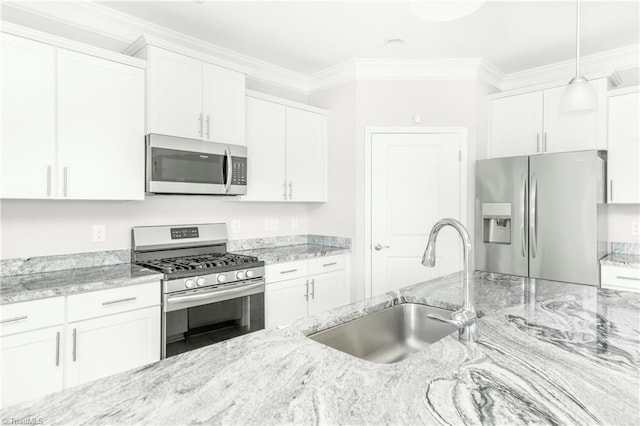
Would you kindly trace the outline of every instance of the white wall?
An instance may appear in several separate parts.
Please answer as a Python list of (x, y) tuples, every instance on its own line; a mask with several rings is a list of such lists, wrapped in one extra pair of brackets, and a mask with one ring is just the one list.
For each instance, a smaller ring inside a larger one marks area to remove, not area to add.
[[(220, 197), (204, 196), (170, 196), (158, 195), (149, 197), (144, 201), (101, 201), (3, 200), (0, 210), (0, 233), (2, 237), (0, 249), (0, 258), (9, 258), (86, 252), (130, 248), (130, 235), (132, 226), (216, 222), (225, 222), (231, 225), (231, 220), (241, 220), (241, 233), (232, 233), (229, 228), (229, 239), (235, 239), (298, 234), (306, 234), (308, 230), (308, 206), (304, 204), (264, 203), (254, 203), (234, 201)], [(106, 242), (92, 243), (92, 228), (94, 224), (106, 224)], [(266, 232), (263, 228), (266, 218), (279, 220), (279, 230)], [(291, 226), (293, 218), (298, 219), (298, 228), (293, 230)]]

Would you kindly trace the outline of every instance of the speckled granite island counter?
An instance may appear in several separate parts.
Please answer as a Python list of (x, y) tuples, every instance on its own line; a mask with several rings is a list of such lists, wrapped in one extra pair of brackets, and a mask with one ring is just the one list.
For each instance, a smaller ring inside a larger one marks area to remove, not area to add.
[(459, 304), (461, 276), (455, 274), (300, 320), (287, 328), (265, 330), (176, 356), (145, 367), (51, 395), (43, 399), (2, 410), (2, 419), (40, 418), (46, 424), (176, 424), (199, 423), (224, 424), (526, 424), (640, 424), (640, 296), (632, 293), (602, 290), (590, 287), (490, 274), (474, 274), (477, 306), (487, 314), (478, 320), (478, 342), (463, 345), (454, 334), (395, 364), (377, 364), (355, 358), (310, 340), (305, 335), (389, 306), (408, 301), (452, 308)]

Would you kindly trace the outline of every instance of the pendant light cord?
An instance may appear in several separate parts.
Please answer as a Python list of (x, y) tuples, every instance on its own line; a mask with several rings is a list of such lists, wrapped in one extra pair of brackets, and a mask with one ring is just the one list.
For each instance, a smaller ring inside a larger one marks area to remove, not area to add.
[(580, 76), (580, 63), (579, 65), (580, 58), (579, 53), (580, 55), (580, 0), (577, 0), (576, 3), (576, 76)]

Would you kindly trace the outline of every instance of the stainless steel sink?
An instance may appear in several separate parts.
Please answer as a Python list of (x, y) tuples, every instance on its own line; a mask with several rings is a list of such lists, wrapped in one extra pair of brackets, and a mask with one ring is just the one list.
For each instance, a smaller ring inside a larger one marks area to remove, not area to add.
[(388, 308), (308, 336), (310, 339), (359, 358), (378, 363), (392, 363), (400, 361), (414, 353), (423, 349), (458, 330), (451, 325), (427, 318), (427, 314), (437, 314), (449, 318), (452, 312), (447, 310), (418, 304), (406, 303)]

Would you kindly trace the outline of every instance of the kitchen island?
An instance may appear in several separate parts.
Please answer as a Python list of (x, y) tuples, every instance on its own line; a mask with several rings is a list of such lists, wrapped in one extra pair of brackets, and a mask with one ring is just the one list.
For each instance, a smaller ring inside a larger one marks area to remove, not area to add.
[(476, 343), (460, 343), (455, 333), (398, 363), (376, 365), (308, 340), (307, 335), (401, 302), (414, 302), (452, 309), (461, 302), (461, 274), (454, 274), (312, 316), (281, 329), (264, 330), (170, 358), (144, 367), (2, 410), (1, 416), (5, 424), (31, 418), (46, 424), (176, 424), (199, 423), (234, 424), (341, 424), (440, 424), (513, 424), (536, 423), (583, 424), (640, 424), (640, 294), (494, 274), (477, 273), (473, 276), (477, 309), (485, 314), (478, 321)]

